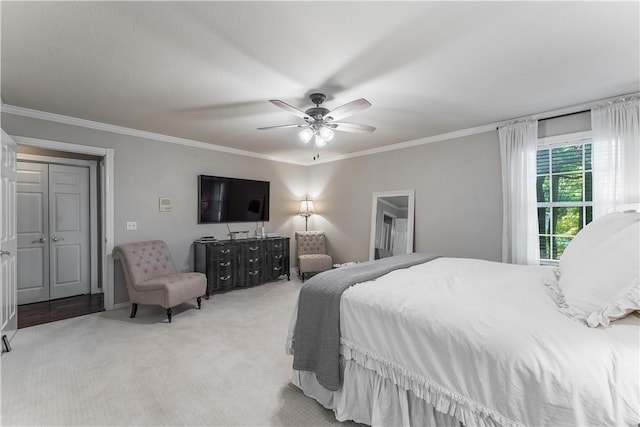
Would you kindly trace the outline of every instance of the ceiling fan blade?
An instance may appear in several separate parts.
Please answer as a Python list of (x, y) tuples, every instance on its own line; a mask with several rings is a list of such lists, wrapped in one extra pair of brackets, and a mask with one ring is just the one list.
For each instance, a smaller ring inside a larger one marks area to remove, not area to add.
[(270, 100), (271, 103), (297, 116), (306, 120), (313, 120), (309, 115), (302, 111), (282, 101), (278, 100)]
[(343, 105), (331, 111), (324, 116), (325, 121), (336, 121), (354, 114), (364, 110), (370, 107), (372, 105), (366, 99), (361, 98)]
[(376, 128), (372, 126), (365, 125), (353, 123), (343, 123), (345, 122), (338, 123), (332, 122), (330, 126), (334, 130), (350, 132), (357, 133), (369, 133), (374, 132)]
[(264, 130), (277, 129), (286, 128), (303, 127), (307, 127), (307, 125), (299, 124), (291, 124), (289, 125), (280, 125), (276, 126), (262, 127), (256, 129), (260, 130)]

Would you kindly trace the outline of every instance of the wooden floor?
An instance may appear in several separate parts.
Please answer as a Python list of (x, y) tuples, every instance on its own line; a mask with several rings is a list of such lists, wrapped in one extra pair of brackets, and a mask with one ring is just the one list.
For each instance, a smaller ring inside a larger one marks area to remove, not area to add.
[(18, 329), (24, 328), (41, 324), (84, 315), (97, 312), (104, 311), (104, 305), (103, 294), (94, 294), (92, 295), (83, 295), (36, 303), (22, 305), (18, 306)]

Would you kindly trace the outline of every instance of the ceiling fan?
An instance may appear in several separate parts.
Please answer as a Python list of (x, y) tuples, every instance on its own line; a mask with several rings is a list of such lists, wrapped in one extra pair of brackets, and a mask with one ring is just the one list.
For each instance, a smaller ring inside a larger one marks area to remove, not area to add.
[[(300, 110), (280, 100), (269, 100), (275, 105), (305, 120), (305, 124), (292, 124), (257, 128), (260, 130), (265, 130), (287, 128), (303, 128), (298, 135), (302, 142), (307, 143), (315, 136), (315, 147), (318, 148), (323, 146), (333, 139), (334, 135), (334, 130), (356, 133), (370, 133), (374, 131), (375, 127), (355, 123), (339, 122), (340, 120), (369, 108), (371, 104), (363, 98), (358, 99), (331, 110), (320, 106), (326, 100), (326, 95), (322, 93), (312, 93), (309, 97), (311, 101), (316, 106), (310, 108), (305, 111)], [(316, 154), (314, 160), (320, 155)]]

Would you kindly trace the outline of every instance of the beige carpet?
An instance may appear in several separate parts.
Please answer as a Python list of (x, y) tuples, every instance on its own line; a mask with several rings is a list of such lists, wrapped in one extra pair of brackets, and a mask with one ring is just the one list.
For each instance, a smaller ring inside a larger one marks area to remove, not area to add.
[(165, 311), (159, 307), (140, 306), (135, 319), (129, 319), (129, 308), (99, 313), (19, 330), (12, 343), (13, 350), (1, 356), (1, 425), (87, 425), (95, 426), (138, 425), (293, 426), (338, 424), (332, 413), (301, 393), (290, 381), (292, 358), (284, 353), (288, 322), (300, 287), (299, 280), (273, 282), (247, 289), (238, 289), (203, 300), (202, 311), (189, 303), (174, 309), (173, 323), (165, 324)]

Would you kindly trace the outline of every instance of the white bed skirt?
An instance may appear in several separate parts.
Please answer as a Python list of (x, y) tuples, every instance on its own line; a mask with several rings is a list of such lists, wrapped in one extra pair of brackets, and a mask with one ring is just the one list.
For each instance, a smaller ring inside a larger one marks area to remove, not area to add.
[(375, 372), (361, 366), (354, 361), (341, 359), (344, 369), (343, 386), (337, 391), (329, 391), (319, 384), (313, 372), (293, 370), (293, 384), (300, 388), (305, 395), (313, 398), (326, 408), (333, 410), (337, 420), (342, 421), (351, 420), (373, 426), (462, 426), (463, 424), (454, 417), (436, 410), (431, 404), (419, 398), (412, 392), (399, 387), (390, 380), (379, 375)]

